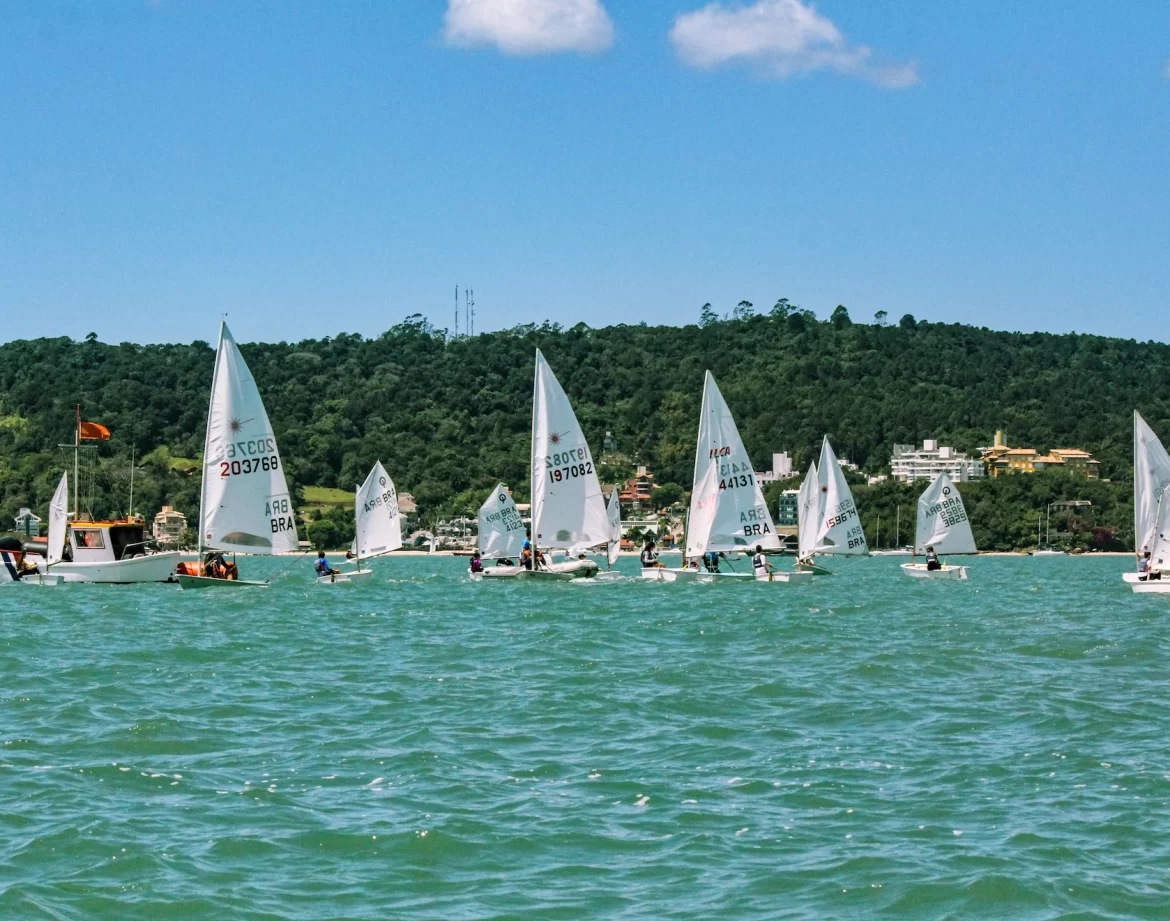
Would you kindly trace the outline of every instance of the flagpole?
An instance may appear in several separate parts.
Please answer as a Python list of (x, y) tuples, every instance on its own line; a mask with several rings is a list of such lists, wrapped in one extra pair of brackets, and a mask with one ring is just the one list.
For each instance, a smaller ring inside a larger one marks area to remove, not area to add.
[(74, 521), (78, 520), (80, 487), (79, 482), (79, 456), (81, 423), (80, 418), (80, 404), (76, 404), (75, 446), (74, 483)]

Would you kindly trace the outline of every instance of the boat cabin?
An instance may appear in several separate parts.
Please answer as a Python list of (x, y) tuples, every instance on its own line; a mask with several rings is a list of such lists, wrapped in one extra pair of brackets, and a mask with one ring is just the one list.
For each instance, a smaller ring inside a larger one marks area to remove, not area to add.
[(120, 521), (74, 521), (69, 523), (69, 544), (72, 551), (72, 561), (82, 563), (111, 562), (146, 555), (145, 522), (135, 519)]

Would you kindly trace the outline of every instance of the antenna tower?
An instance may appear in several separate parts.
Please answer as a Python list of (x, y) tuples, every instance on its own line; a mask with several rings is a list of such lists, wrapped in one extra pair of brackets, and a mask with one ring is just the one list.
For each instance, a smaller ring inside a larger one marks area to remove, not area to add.
[(455, 290), (455, 303), (454, 326), (454, 336), (458, 339), (459, 329), (459, 287), (456, 283)]

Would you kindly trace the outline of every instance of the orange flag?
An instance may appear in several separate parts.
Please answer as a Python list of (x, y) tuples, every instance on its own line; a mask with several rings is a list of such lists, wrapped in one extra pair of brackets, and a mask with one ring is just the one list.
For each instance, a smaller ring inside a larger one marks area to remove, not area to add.
[(80, 424), (80, 439), (85, 440), (110, 440), (110, 432), (108, 428), (103, 425), (94, 422), (82, 421)]

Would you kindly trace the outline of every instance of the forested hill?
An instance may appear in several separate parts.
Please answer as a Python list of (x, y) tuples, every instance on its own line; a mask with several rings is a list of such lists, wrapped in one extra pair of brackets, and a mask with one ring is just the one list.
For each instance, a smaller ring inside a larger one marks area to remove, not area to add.
[[(598, 457), (605, 431), (613, 432), (619, 454), (650, 466), (660, 481), (689, 487), (703, 372), (713, 370), (758, 468), (766, 469), (772, 451), (787, 450), (805, 467), (827, 432), (841, 455), (876, 473), (888, 462), (891, 446), (932, 437), (966, 450), (991, 443), (995, 428), (1006, 429), (1010, 443), (1040, 448), (1085, 446), (1101, 459), (1103, 477), (1130, 479), (1133, 408), (1139, 408), (1158, 432), (1170, 433), (1170, 346), (1082, 335), (1018, 334), (912, 320), (889, 326), (852, 324), (841, 307), (828, 322), (781, 302), (771, 314), (717, 320), (707, 311), (703, 326), (528, 327), (455, 339), (416, 316), (372, 340), (349, 334), (320, 340), (241, 346), (267, 405), (292, 485), (353, 487), (380, 458), (402, 490), (413, 492), (422, 509), (434, 510), (464, 489), (487, 489), (500, 478), (526, 491), (534, 348), (542, 349), (572, 400)], [(81, 402), (85, 418), (108, 425), (114, 437), (102, 446), (103, 513), (123, 510), (130, 443), (143, 461), (135, 506), (150, 513), (165, 501), (194, 516), (199, 478), (183, 473), (183, 461), (200, 455), (214, 352), (209, 344), (143, 346), (89, 340), (45, 339), (0, 344), (0, 516), (7, 520), (21, 504), (44, 510), (67, 456), (56, 446), (71, 439), (75, 403)]]

